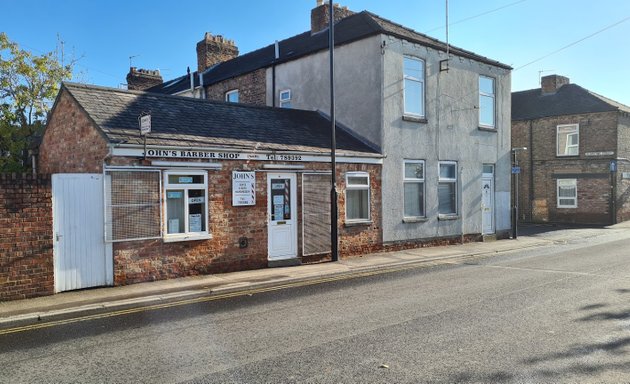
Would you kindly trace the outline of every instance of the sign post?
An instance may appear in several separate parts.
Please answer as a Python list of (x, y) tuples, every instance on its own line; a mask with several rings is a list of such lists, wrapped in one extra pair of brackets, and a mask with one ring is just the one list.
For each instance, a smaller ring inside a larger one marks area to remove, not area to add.
[(137, 119), (139, 120), (139, 124), (140, 132), (144, 139), (144, 157), (146, 160), (147, 154), (147, 136), (151, 131), (151, 114), (149, 113), (144, 113)]

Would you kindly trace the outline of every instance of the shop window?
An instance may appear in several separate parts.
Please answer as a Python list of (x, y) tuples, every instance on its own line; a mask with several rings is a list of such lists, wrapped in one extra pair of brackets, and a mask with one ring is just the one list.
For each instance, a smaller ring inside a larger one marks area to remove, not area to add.
[(425, 216), (425, 205), (424, 198), (425, 194), (424, 171), (424, 161), (420, 160), (404, 160), (404, 177), (403, 181), (404, 197), (404, 218), (416, 218)]
[(366, 222), (370, 220), (370, 192), (369, 175), (364, 172), (352, 172), (346, 174), (346, 223), (359, 222)]
[(457, 199), (457, 162), (439, 162), (438, 203), (438, 213), (444, 215), (457, 215), (457, 209), (456, 205)]
[(495, 80), (492, 78), (483, 76), (479, 76), (479, 123), (480, 127), (495, 129)]
[(570, 124), (566, 125), (557, 125), (557, 156), (575, 156), (579, 155), (579, 128), (578, 124)]
[(282, 108), (290, 108), (292, 107), (291, 100), (291, 90), (282, 90), (284, 91), (280, 91), (279, 100), (279, 106)]
[(577, 179), (557, 179), (557, 208), (577, 208)]
[(185, 240), (208, 237), (209, 233), (208, 226), (207, 172), (199, 171), (165, 171), (165, 185), (164, 189), (166, 205), (165, 226), (165, 239), (177, 240), (180, 239)]
[(234, 89), (236, 90), (232, 90), (225, 93), (225, 100), (226, 102), (237, 103), (239, 102), (239, 93), (238, 89)]
[(423, 60), (414, 57), (404, 56), (404, 66), (403, 70), (404, 74), (404, 114), (420, 118), (425, 118), (425, 102), (424, 91), (425, 93), (424, 80), (425, 76), (424, 71), (425, 64)]

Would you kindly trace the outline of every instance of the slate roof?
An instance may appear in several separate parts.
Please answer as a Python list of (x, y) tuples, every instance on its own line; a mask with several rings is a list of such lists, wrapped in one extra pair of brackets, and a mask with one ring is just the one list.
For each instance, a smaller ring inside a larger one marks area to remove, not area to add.
[(555, 116), (613, 111), (620, 110), (626, 112), (630, 112), (630, 107), (624, 105), (606, 98), (579, 86), (575, 84), (566, 84), (559, 88), (555, 93), (543, 95), (540, 88), (512, 93), (512, 120), (531, 120)]
[[(252, 106), (137, 91), (130, 91), (96, 86), (71, 83), (63, 83), (61, 92), (67, 90), (94, 122), (111, 143), (143, 144), (143, 139), (139, 132), (138, 117), (144, 112), (152, 112), (152, 131), (146, 144), (197, 148), (204, 147), (221, 147), (227, 150), (293, 151), (319, 154), (330, 154), (330, 120), (315, 111)], [(336, 138), (337, 150), (340, 155), (355, 156), (382, 157), (377, 150), (338, 126)]]
[[(274, 43), (265, 47), (237, 57), (209, 68), (203, 72), (203, 84), (207, 86), (239, 75), (280, 63), (293, 60), (328, 48), (328, 28), (312, 35), (310, 31), (297, 35), (279, 42), (279, 59), (275, 60), (275, 52)], [(342, 19), (335, 24), (335, 45), (342, 45), (383, 33), (446, 52), (446, 43), (395, 23), (367, 11), (362, 11)], [(190, 88), (190, 79), (188, 74), (148, 89), (152, 92), (173, 94)], [(508, 65), (451, 45), (450, 53), (454, 55), (475, 60), (505, 69), (512, 69)], [(195, 72), (194, 81), (196, 86), (200, 85), (198, 73)]]

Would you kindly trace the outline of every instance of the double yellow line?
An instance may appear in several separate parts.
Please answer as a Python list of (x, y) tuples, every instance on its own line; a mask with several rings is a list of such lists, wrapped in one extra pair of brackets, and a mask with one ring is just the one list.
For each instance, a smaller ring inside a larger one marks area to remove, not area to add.
[(249, 290), (188, 299), (167, 303), (150, 305), (98, 314), (34, 324), (0, 330), (0, 336), (10, 334), (53, 327), (63, 325), (87, 321), (107, 318), (142, 312), (150, 311), (198, 303), (214, 301), (243, 296), (247, 296), (255, 294), (305, 286), (320, 284), (330, 282), (371, 276), (402, 271), (412, 269), (434, 265), (433, 263), (423, 264), (387, 269), (382, 269), (371, 271), (340, 275), (298, 282), (284, 284), (276, 286)]

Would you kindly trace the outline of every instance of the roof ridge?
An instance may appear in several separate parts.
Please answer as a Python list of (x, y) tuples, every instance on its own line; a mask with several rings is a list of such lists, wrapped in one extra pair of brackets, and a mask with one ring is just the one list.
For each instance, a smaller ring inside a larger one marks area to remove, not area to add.
[(282, 113), (293, 113), (290, 111), (298, 111), (302, 113), (315, 114), (316, 111), (292, 108), (284, 108), (241, 103), (236, 103), (216, 100), (204, 99), (160, 93), (135, 90), (128, 90), (90, 84), (83, 83), (69, 82), (64, 82), (61, 84), (67, 88), (77, 88), (97, 90), (116, 93), (129, 94), (140, 96), (149, 96), (175, 99), (186, 102), (194, 102), (207, 104), (222, 105), (241, 108), (252, 109), (264, 109), (276, 111), (284, 111)]

